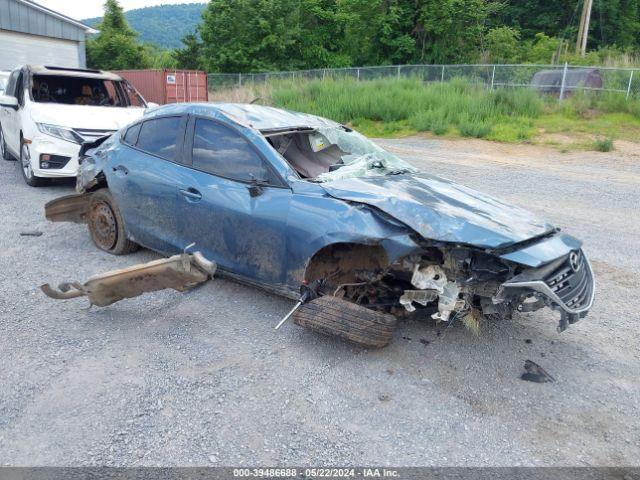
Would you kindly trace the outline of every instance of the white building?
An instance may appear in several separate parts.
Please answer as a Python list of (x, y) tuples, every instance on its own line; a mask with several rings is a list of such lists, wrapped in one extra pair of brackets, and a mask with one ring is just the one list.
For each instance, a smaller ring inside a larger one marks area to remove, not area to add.
[(87, 34), (96, 33), (95, 30), (77, 21), (42, 6), (29, 0), (0, 0), (0, 70), (10, 70), (19, 65), (28, 64), (35, 64), (86, 68), (85, 39)]

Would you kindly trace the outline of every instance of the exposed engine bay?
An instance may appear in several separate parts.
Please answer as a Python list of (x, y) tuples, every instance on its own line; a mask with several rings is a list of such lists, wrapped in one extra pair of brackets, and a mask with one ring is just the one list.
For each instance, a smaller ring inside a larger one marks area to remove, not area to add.
[(438, 322), (452, 322), (461, 321), (472, 330), (476, 330), (481, 320), (488, 318), (511, 318), (514, 312), (531, 312), (547, 306), (560, 312), (559, 332), (585, 316), (592, 303), (594, 294), (593, 280), (590, 265), (581, 251), (573, 252), (543, 267), (531, 268), (505, 261), (490, 253), (462, 247), (446, 248), (426, 248), (422, 255), (409, 255), (383, 268), (355, 270), (349, 282), (334, 282), (332, 278), (347, 279), (339, 271), (327, 274), (327, 290), (323, 293), (347, 299), (357, 304), (402, 317), (419, 310), (423, 310)]

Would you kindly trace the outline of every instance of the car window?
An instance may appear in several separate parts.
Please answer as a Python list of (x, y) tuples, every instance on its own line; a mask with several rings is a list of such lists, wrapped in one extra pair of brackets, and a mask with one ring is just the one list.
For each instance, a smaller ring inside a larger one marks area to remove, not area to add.
[(176, 155), (178, 140), (178, 135), (181, 129), (181, 117), (165, 117), (145, 121), (140, 130), (136, 147), (150, 153), (172, 161), (176, 159)]
[(204, 119), (197, 119), (195, 124), (192, 155), (193, 168), (212, 174), (240, 181), (249, 181), (254, 180), (272, 183), (273, 177), (261, 158), (244, 137), (233, 130), (218, 123)]
[(22, 106), (24, 105), (24, 90), (23, 79), (23, 75), (20, 71), (20, 73), (17, 78), (15, 89), (15, 96), (18, 100), (19, 105)]
[(135, 146), (138, 139), (138, 136), (141, 129), (142, 123), (137, 124), (132, 126), (128, 128), (124, 136), (124, 142), (130, 145)]
[(11, 74), (8, 81), (6, 91), (6, 95), (13, 96), (15, 96), (15, 87), (20, 70), (16, 70), (11, 73)]

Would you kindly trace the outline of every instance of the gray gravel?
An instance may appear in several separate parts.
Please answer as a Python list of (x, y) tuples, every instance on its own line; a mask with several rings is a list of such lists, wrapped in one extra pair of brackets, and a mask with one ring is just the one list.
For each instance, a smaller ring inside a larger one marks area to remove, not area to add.
[[(187, 294), (164, 291), (90, 310), (82, 299), (60, 302), (46, 298), (37, 288), (41, 283), (86, 278), (93, 274), (158, 257), (147, 250), (121, 258), (99, 252), (91, 243), (84, 225), (46, 223), (43, 214), (44, 202), (73, 191), (69, 182), (35, 190), (24, 185), (15, 163), (0, 161), (0, 289), (0, 463), (8, 465), (342, 465), (346, 464), (431, 465), (639, 465), (640, 354), (636, 292), (640, 281), (640, 161), (614, 153), (561, 154), (537, 147), (501, 147), (479, 142), (436, 141), (414, 138), (380, 141), (424, 168), (532, 209), (584, 239), (598, 277), (598, 298), (591, 315), (561, 334), (556, 333), (557, 317), (546, 310), (485, 326), (478, 337), (459, 326), (444, 328), (429, 321), (412, 320), (402, 323), (391, 346), (379, 351), (363, 350), (288, 324), (276, 333), (272, 328), (293, 302), (219, 278)], [(557, 379), (555, 383), (535, 384), (519, 380), (525, 359), (536, 361)], [(21, 231), (43, 231), (43, 236), (20, 236)]]

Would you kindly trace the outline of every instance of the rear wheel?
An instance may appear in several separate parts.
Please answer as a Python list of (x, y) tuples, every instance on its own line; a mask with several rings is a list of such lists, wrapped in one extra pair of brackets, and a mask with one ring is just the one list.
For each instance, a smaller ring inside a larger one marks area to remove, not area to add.
[(97, 247), (109, 253), (116, 255), (122, 255), (134, 252), (140, 247), (126, 237), (122, 216), (113, 198), (108, 189), (101, 189), (92, 194), (88, 211), (88, 226), (92, 240)]
[(23, 177), (26, 184), (32, 187), (40, 187), (46, 185), (47, 181), (43, 178), (35, 176), (32, 166), (30, 153), (28, 144), (21, 140), (20, 153), (20, 164)]
[(380, 348), (389, 344), (393, 337), (397, 321), (394, 316), (369, 309), (340, 298), (331, 296), (324, 296), (313, 300), (301, 306), (293, 315), (294, 323), (328, 335), (334, 335), (356, 344), (371, 348)]
[(2, 126), (0, 124), (0, 156), (5, 160), (12, 161), (16, 160), (15, 159), (9, 152), (7, 148)]

